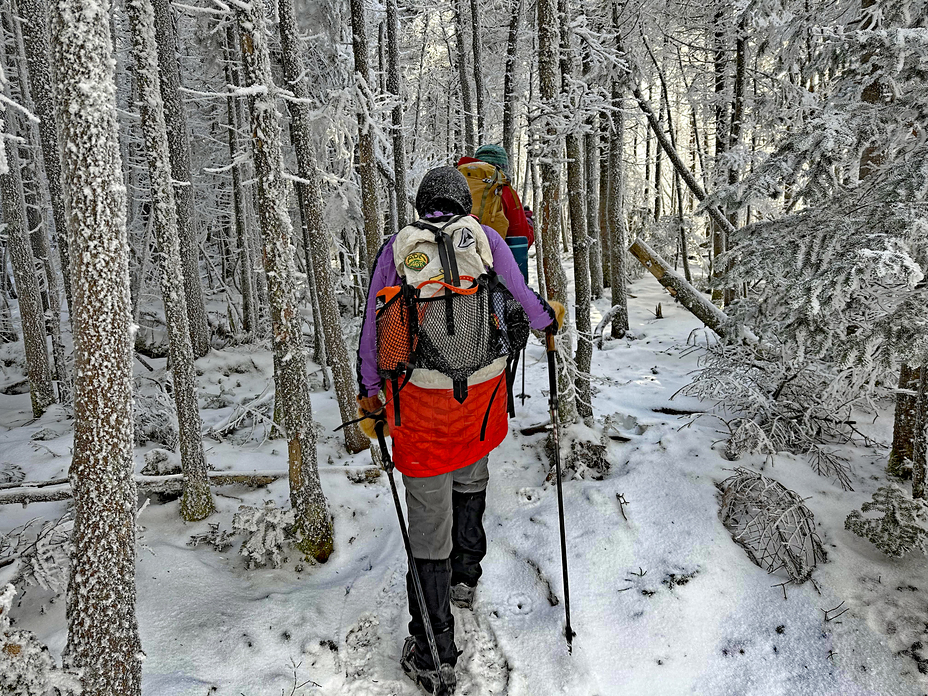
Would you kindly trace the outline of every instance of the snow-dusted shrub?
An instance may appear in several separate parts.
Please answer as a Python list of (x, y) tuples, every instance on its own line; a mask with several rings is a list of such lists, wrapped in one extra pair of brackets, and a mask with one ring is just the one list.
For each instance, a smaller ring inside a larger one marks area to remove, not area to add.
[[(611, 467), (610, 463), (605, 457), (606, 447), (599, 443), (583, 440), (575, 440), (570, 443), (570, 451), (563, 463), (562, 472), (563, 480), (582, 479), (602, 480)], [(545, 445), (549, 458), (553, 457), (553, 446), (549, 437)], [(553, 482), (555, 474), (553, 468), (547, 478), (547, 482)]]
[[(901, 557), (916, 549), (925, 552), (928, 545), (928, 503), (920, 499), (913, 499), (897, 486), (886, 486), (878, 489), (874, 494), (872, 501), (863, 504), (860, 510), (853, 510), (845, 520), (845, 528), (857, 535), (870, 541), (881, 551), (890, 557)], [(881, 518), (866, 518), (861, 514), (872, 511), (883, 513)]]
[(683, 388), (679, 393), (717, 402), (719, 409), (736, 416), (726, 423), (731, 433), (726, 448), (726, 455), (733, 460), (750, 453), (772, 454), (783, 451), (805, 456), (817, 473), (834, 480), (846, 490), (852, 490), (848, 461), (828, 446), (855, 443), (870, 444), (869, 440), (855, 429), (851, 411), (854, 406), (866, 407), (864, 394), (855, 396), (846, 374), (823, 362), (788, 361), (768, 348), (742, 345), (717, 345), (709, 348), (692, 383)]
[(16, 591), (13, 585), (7, 584), (0, 592), (0, 693), (12, 696), (76, 696), (82, 693), (78, 673), (57, 667), (46, 646), (42, 645), (31, 632), (12, 628), (9, 614)]
[(196, 547), (202, 544), (210, 546), (217, 551), (222, 552), (229, 548), (233, 545), (233, 540), (234, 534), (220, 528), (220, 523), (212, 523), (208, 525), (209, 528), (207, 532), (192, 535), (186, 545), (192, 547)]
[(819, 561), (824, 561), (827, 555), (815, 530), (814, 517), (799, 495), (762, 474), (743, 468), (737, 468), (735, 475), (721, 482), (722, 497), (719, 515), (723, 524), (755, 564), (771, 573), (784, 570), (792, 582), (801, 583), (810, 578)]
[(135, 426), (134, 431), (134, 441), (136, 446), (141, 446), (150, 441), (164, 445), (172, 451), (177, 447), (178, 435), (174, 407), (169, 397), (161, 391), (156, 391), (150, 394), (146, 394), (136, 390), (133, 413)]
[(10, 560), (15, 566), (12, 582), (21, 587), (35, 585), (56, 593), (63, 592), (66, 588), (68, 579), (70, 538), (73, 527), (73, 514), (67, 513), (56, 520), (43, 521), (34, 519), (6, 534), (0, 534), (0, 561)]
[(180, 462), (173, 453), (161, 448), (156, 448), (146, 453), (144, 457), (144, 465), (140, 473), (149, 476), (161, 476), (182, 473)]
[(279, 508), (271, 501), (266, 501), (264, 507), (258, 508), (247, 506), (240, 506), (239, 511), (233, 516), (232, 526), (235, 533), (247, 535), (238, 552), (246, 559), (246, 567), (251, 568), (269, 565), (278, 569), (284, 560), (285, 547), (292, 544), (295, 540), (291, 532), (295, 522), (294, 511)]

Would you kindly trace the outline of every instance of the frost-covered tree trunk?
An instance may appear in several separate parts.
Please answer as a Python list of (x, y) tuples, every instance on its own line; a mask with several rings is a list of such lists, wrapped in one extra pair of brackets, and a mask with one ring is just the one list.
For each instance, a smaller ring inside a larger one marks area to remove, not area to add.
[[(316, 286), (320, 313), (317, 318), (321, 320), (325, 335), (326, 351), (332, 367), (336, 394), (342, 422), (347, 422), (355, 418), (357, 389), (352, 374), (331, 275), (330, 242), (324, 221), (315, 149), (311, 138), (309, 92), (305, 82), (305, 71), (292, 0), (278, 0), (278, 8), (284, 78), (296, 99), (288, 103), (291, 119), (291, 137), (296, 152), (299, 184), (302, 189), (302, 212), (308, 236), (307, 242), (311, 250), (312, 260), (311, 268)], [(352, 453), (361, 451), (370, 447), (370, 442), (357, 425), (351, 425), (344, 428), (346, 447)]]
[(48, 19), (50, 4), (47, 0), (17, 0), (18, 13), (22, 19), (20, 24), (26, 60), (28, 64), (28, 78), (36, 116), (40, 119), (39, 130), (46, 183), (51, 201), (55, 233), (55, 241), (58, 251), (67, 305), (71, 306), (71, 289), (67, 239), (66, 214), (61, 177), (61, 166), (57, 131), (54, 116), (54, 99), (49, 61), (50, 52)]
[(617, 80), (613, 80), (612, 99), (615, 109), (612, 118), (612, 129), (610, 134), (609, 161), (608, 232), (610, 239), (611, 306), (618, 308), (612, 318), (612, 335), (615, 339), (624, 337), (629, 328), (626, 287), (627, 270), (626, 265), (628, 245), (624, 204), (625, 183), (624, 156), (625, 123), (624, 110), (624, 86)]
[[(600, 151), (599, 118), (596, 114), (587, 120), (587, 131), (584, 136), (584, 176), (586, 192), (586, 214), (589, 251), (590, 285), (592, 298), (601, 298), (603, 291), (603, 275), (599, 204), (600, 204)], [(590, 78), (590, 71), (587, 67), (584, 71), (585, 77)]]
[(599, 218), (600, 239), (602, 247), (601, 258), (603, 283), (604, 289), (611, 286), (611, 246), (609, 218), (609, 198), (611, 190), (611, 175), (609, 161), (611, 135), (613, 124), (611, 114), (604, 114), (601, 121), (600, 137), (603, 144), (599, 165), (600, 173)]
[[(35, 261), (30, 243), (20, 166), (18, 147), (10, 143), (6, 148), (7, 171), (0, 173), (0, 189), (9, 248), (19, 306), (33, 415), (38, 418), (54, 400), (51, 370), (49, 360), (42, 302)], [(4, 125), (13, 126), (16, 119), (8, 107)], [(11, 127), (9, 131), (15, 133), (15, 129)]]
[[(242, 294), (243, 330), (252, 339), (257, 335), (259, 327), (254, 268), (255, 264), (251, 236), (248, 228), (247, 199), (243, 184), (242, 167), (241, 161), (242, 155), (239, 136), (242, 126), (239, 110), (234, 97), (228, 96), (226, 102), (229, 128), (228, 138), (231, 166), (233, 201), (237, 245), (238, 245)], [(235, 24), (229, 23), (226, 28), (224, 45), (225, 73), (227, 83), (235, 88), (239, 85), (236, 51)]]
[(197, 398), (197, 384), (185, 296), (183, 292), (183, 273), (167, 135), (160, 86), (153, 8), (150, 0), (126, 0), (125, 6), (132, 30), (133, 58), (139, 96), (143, 135), (146, 147), (152, 204), (153, 226), (160, 254), (161, 286), (169, 343), (170, 367), (173, 380), (173, 394), (178, 418), (179, 444), (183, 476), (183, 493), (180, 506), (182, 517), (188, 521), (202, 520), (215, 510), (209, 486)]
[(136, 485), (133, 477), (132, 352), (125, 189), (123, 185), (117, 133), (114, 66), (107, 0), (55, 0), (52, 16), (51, 40), (55, 70), (56, 114), (61, 141), (69, 145), (62, 149), (62, 179), (65, 187), (71, 259), (75, 372), (73, 460), (69, 472), (75, 515), (72, 537), (71, 574), (67, 598), (68, 642), (63, 661), (67, 667), (83, 669), (84, 696), (135, 696), (141, 693), (141, 648), (135, 611), (135, 527)]
[(169, 141), (171, 171), (174, 182), (178, 229), (180, 237), (188, 318), (194, 355), (201, 358), (210, 351), (210, 330), (208, 325), (199, 270), (199, 249), (194, 214), (193, 188), (190, 172), (190, 150), (186, 118), (180, 92), (181, 86), (177, 41), (174, 25), (173, 11), (169, 0), (154, 0), (155, 15), (161, 89)]
[(333, 531), (317, 468), (316, 441), (306, 370), (305, 352), (296, 297), (292, 227), (286, 206), (289, 194), (283, 166), (280, 117), (275, 102), (276, 97), (267, 42), (266, 11), (264, 0), (253, 0), (234, 5), (238, 20), (244, 67), (244, 85), (255, 93), (251, 114), (252, 146), (258, 186), (257, 202), (264, 243), (264, 258), (272, 320), (272, 339), (276, 360), (275, 379), (276, 397), (283, 410), (283, 423), (288, 438), (290, 497), (296, 517), (296, 527), (302, 538), (298, 546), (303, 553), (320, 561), (326, 561), (333, 550)]
[(473, 118), (473, 103), (467, 67), (464, 9), (464, 0), (454, 0), (455, 24), (455, 43), (459, 84), (461, 91), (462, 115), (464, 130), (464, 155), (473, 156), (476, 147)]
[[(586, 199), (582, 138), (577, 132), (568, 132), (565, 139), (567, 162), (567, 194), (572, 246), (575, 299), (574, 314), (578, 339), (575, 357), (576, 364), (575, 393), (577, 412), (582, 419), (591, 418), (593, 413), (590, 374), (592, 351), (592, 331), (590, 313), (591, 294), (589, 264), (589, 248), (586, 225), (587, 221), (584, 203)], [(573, 75), (573, 64), (570, 27), (571, 13), (568, 0), (560, 0), (561, 35), (562, 39), (561, 54), (562, 85), (565, 93)]]
[[(716, 185), (722, 180), (722, 159), (727, 151), (729, 139), (729, 124), (728, 103), (726, 98), (727, 82), (727, 53), (725, 42), (726, 3), (720, 3), (714, 17), (713, 44), (713, 66), (715, 126), (715, 171)], [(713, 221), (712, 228), (712, 247), (713, 251), (712, 278), (718, 278), (724, 275), (724, 270), (716, 260), (727, 251), (727, 230)], [(712, 300), (724, 304), (725, 291), (716, 287), (712, 292)]]
[(403, 87), (400, 63), (400, 39), (397, 0), (386, 0), (386, 17), (388, 48), (386, 84), (388, 91), (396, 97), (398, 104), (392, 109), (391, 117), (394, 172), (394, 184), (396, 196), (398, 229), (405, 225), (409, 215), (409, 204), (406, 186), (406, 159), (403, 122)]
[[(366, 258), (369, 273), (382, 243), (381, 228), (377, 200), (377, 179), (374, 142), (374, 135), (366, 113), (358, 113), (359, 136), (358, 141), (358, 172), (360, 180), (364, 226)], [(350, 0), (353, 51), (355, 67), (355, 77), (362, 92), (362, 98), (367, 100), (366, 110), (368, 115), (374, 106), (370, 100), (370, 72), (366, 14), (364, 0)]]
[(920, 370), (914, 369), (908, 365), (903, 364), (900, 369), (894, 416), (894, 425), (892, 446), (890, 452), (888, 470), (890, 474), (902, 477), (905, 473), (906, 464), (913, 460), (913, 446), (916, 436), (916, 426), (918, 405), (916, 395), (920, 379)]
[(478, 142), (483, 144), (487, 136), (485, 125), (484, 89), (480, 17), (479, 0), (470, 0), (473, 72), (475, 87), (475, 96), (477, 120), (477, 128), (476, 137)]
[(517, 133), (517, 119), (516, 110), (517, 100), (515, 92), (519, 30), (523, 4), (523, 0), (513, 0), (513, 8), (509, 26), (504, 77), (503, 102), (503, 137), (502, 144), (507, 153), (511, 156), (515, 149)]
[(918, 371), (919, 375), (914, 433), (914, 440), (912, 448), (912, 492), (913, 498), (926, 498), (926, 471), (928, 471), (928, 363), (923, 363)]
[[(560, 35), (556, 0), (539, 0), (537, 6), (539, 83), (545, 118), (539, 120), (539, 139), (543, 146), (539, 157), (540, 163), (542, 208), (541, 213), (541, 227), (543, 239), (544, 271), (547, 296), (567, 306), (567, 280), (559, 255), (559, 239), (561, 235), (562, 214), (560, 170), (558, 163), (560, 156), (560, 138), (553, 120), (561, 84), (558, 57), (558, 48)], [(567, 424), (576, 421), (575, 401), (573, 397), (573, 383), (564, 361), (564, 355), (570, 355), (569, 345), (558, 347), (566, 352), (559, 355), (558, 385), (560, 393), (559, 406), (559, 418)]]

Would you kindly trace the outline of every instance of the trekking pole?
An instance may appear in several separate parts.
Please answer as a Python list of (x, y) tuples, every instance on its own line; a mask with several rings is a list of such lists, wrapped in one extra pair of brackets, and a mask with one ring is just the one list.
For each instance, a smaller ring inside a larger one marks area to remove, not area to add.
[(569, 653), (572, 653), (572, 640), (575, 634), (571, 627), (567, 556), (561, 471), (559, 440), (558, 397), (557, 385), (556, 352), (553, 333), (549, 328), (546, 332), (546, 345), (549, 379), (549, 405), (552, 424), (552, 434), (556, 473), (556, 483), (559, 519), (562, 571), (564, 586), (566, 621), (565, 634)]
[(433, 662), (439, 683), (434, 693), (450, 693), (444, 681), (437, 645), (431, 621), (426, 604), (417, 568), (413, 557), (409, 535), (403, 514), (393, 474), (394, 466), (388, 449), (383, 431), (386, 421), (382, 413), (379, 417), (375, 417), (375, 427), (380, 447), (385, 469), (388, 474), (394, 502), (408, 560), (408, 564), (412, 578), (418, 604), (420, 609)]

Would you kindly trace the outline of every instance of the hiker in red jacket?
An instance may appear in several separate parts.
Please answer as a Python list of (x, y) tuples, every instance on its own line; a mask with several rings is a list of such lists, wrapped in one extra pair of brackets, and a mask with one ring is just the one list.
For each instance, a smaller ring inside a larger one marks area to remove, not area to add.
[(477, 149), (474, 157), (463, 157), (458, 160), (457, 169), (466, 177), (472, 196), (472, 205), (471, 212), (483, 224), (493, 228), (504, 238), (515, 237), (526, 237), (530, 248), (534, 241), (534, 228), (527, 219), (521, 202), (508, 176), (508, 156), (504, 148), (498, 145), (484, 145)]
[[(381, 249), (374, 264), (358, 351), (359, 415), (385, 413), (392, 440), (393, 460), (405, 483), (410, 543), (442, 665), (455, 666), (458, 654), (454, 639), (454, 622), (449, 603), (470, 608), (482, 570), (480, 564), (486, 553), (486, 537), (482, 523), (489, 477), (488, 455), (508, 434), (506, 360), (496, 360), (469, 376), (463, 389), (440, 371), (417, 367), (398, 391), (397, 383), (384, 382), (378, 372), (377, 299), (382, 290), (407, 283), (419, 289), (452, 282), (445, 272), (451, 265), (463, 280), (494, 272), (525, 311), (530, 327), (539, 330), (559, 325), (565, 310), (558, 302), (547, 303), (527, 286), (508, 247), (498, 233), (470, 216), (472, 197), (464, 175), (451, 166), (428, 171), (420, 184), (415, 203), (420, 219), (390, 238)], [(412, 586), (411, 574), (407, 572), (407, 592), (411, 619), (401, 661), (404, 672), (427, 691), (438, 683), (421, 613)], [(453, 241), (455, 264), (448, 264), (447, 251), (436, 253), (429, 245), (430, 231), (438, 228)], [(360, 421), (367, 435), (375, 437), (372, 419)], [(396, 427), (396, 410), (401, 410), (401, 424)], [(461, 325), (457, 330), (464, 335), (471, 327)], [(466, 342), (460, 342), (461, 351), (469, 350)], [(385, 387), (386, 405), (379, 396)]]

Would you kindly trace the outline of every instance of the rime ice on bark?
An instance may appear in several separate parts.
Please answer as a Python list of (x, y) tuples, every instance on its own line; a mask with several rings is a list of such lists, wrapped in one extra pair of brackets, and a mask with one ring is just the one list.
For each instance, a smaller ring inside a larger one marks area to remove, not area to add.
[(62, 168), (66, 191), (72, 274), (75, 374), (73, 459), (69, 474), (73, 494), (75, 518), (67, 606), (69, 635), (64, 664), (83, 669), (85, 696), (132, 696), (140, 693), (142, 655), (135, 612), (135, 518), (136, 488), (132, 473), (132, 345), (127, 242), (125, 224), (125, 198), (117, 136), (114, 69), (107, 0), (56, 0), (52, 17), (52, 45), (56, 75), (56, 116), (62, 143)]
[[(330, 243), (323, 218), (320, 187), (316, 167), (316, 155), (310, 133), (310, 110), (308, 102), (309, 95), (304, 78), (305, 70), (300, 49), (292, 0), (278, 0), (283, 68), (286, 81), (297, 100), (288, 103), (291, 119), (291, 137), (296, 152), (298, 175), (302, 189), (303, 214), (312, 255), (312, 269), (316, 287), (327, 352), (332, 368), (342, 423), (354, 419), (356, 414), (355, 395), (357, 391), (352, 375), (331, 276)], [(346, 445), (350, 452), (360, 452), (371, 445), (356, 424), (344, 428)]]
[[(32, 404), (33, 415), (38, 418), (54, 400), (41, 297), (36, 272), (36, 265), (29, 239), (26, 217), (26, 207), (20, 173), (20, 159), (15, 145), (9, 143), (6, 149), (7, 169), (0, 177), (0, 191), (7, 230), (8, 242), (18, 297)], [(7, 112), (4, 126), (13, 126), (16, 120), (14, 114)], [(0, 127), (0, 138), (5, 130), (14, 132), (14, 128)]]
[[(358, 172), (360, 178), (365, 237), (366, 263), (370, 273), (382, 242), (377, 200), (377, 188), (373, 132), (364, 115), (359, 112), (358, 161)], [(355, 77), (365, 98), (369, 98), (370, 75), (365, 7), (364, 0), (350, 0), (353, 51), (355, 66)]]
[(214, 510), (207, 474), (207, 465), (201, 437), (201, 421), (198, 409), (194, 360), (185, 294), (182, 290), (184, 280), (167, 138), (159, 79), (153, 9), (150, 0), (127, 0), (126, 7), (132, 30), (134, 64), (148, 164), (152, 205), (153, 226), (160, 252), (162, 296), (169, 339), (170, 363), (174, 386), (173, 394), (177, 410), (180, 452), (184, 478), (181, 514), (188, 521), (204, 519)]
[[(567, 306), (567, 280), (558, 252), (561, 226), (560, 172), (558, 162), (560, 158), (560, 139), (552, 119), (561, 85), (558, 60), (559, 31), (557, 5), (556, 0), (540, 0), (537, 4), (538, 21), (538, 66), (541, 97), (544, 105), (544, 117), (538, 119), (538, 134), (543, 149), (539, 156), (542, 186), (541, 233), (543, 239), (544, 275), (548, 298)], [(559, 400), (559, 414), (562, 422), (571, 423), (576, 419), (575, 402), (573, 398), (573, 383), (563, 357), (569, 353), (569, 347), (565, 354), (559, 355), (558, 385), (561, 396)], [(564, 349), (559, 345), (559, 352)]]
[(609, 265), (610, 273), (611, 298), (613, 307), (618, 307), (612, 322), (612, 337), (617, 338), (623, 337), (629, 328), (626, 287), (627, 263), (626, 249), (628, 245), (624, 203), (625, 171), (623, 154), (625, 125), (624, 110), (624, 86), (615, 80), (612, 87), (612, 95), (616, 110), (612, 117), (612, 127), (610, 136), (608, 165), (609, 169), (609, 189), (608, 196), (607, 229), (603, 232), (610, 237), (609, 245), (611, 256)]
[(23, 45), (28, 66), (28, 77), (36, 114), (40, 120), (39, 130), (41, 142), (41, 149), (47, 185), (51, 201), (55, 232), (55, 239), (59, 254), (66, 298), (69, 308), (71, 303), (71, 288), (64, 195), (62, 185), (58, 138), (54, 116), (54, 103), (49, 58), (50, 53), (48, 20), (50, 4), (45, 0), (18, 0), (17, 7), (21, 22)]
[(178, 230), (180, 238), (187, 308), (192, 344), (195, 356), (201, 357), (209, 351), (209, 332), (199, 272), (199, 251), (194, 216), (193, 190), (190, 173), (190, 149), (186, 122), (180, 92), (181, 86), (174, 21), (170, 0), (154, 0), (156, 31), (161, 89), (168, 135), (171, 170), (174, 179)]
[(266, 8), (263, 0), (235, 5), (240, 33), (244, 67), (244, 87), (253, 89), (254, 97), (251, 113), (253, 155), (258, 182), (257, 202), (264, 239), (264, 258), (272, 320), (272, 339), (275, 355), (275, 378), (277, 399), (283, 408), (283, 421), (289, 443), (289, 474), (291, 503), (295, 512), (297, 528), (303, 537), (299, 545), (300, 551), (324, 562), (333, 551), (332, 527), (317, 468), (316, 448), (301, 329), (295, 294), (292, 226), (286, 208), (289, 191), (283, 176), (280, 117), (275, 104), (276, 89), (272, 77), (266, 35)]

